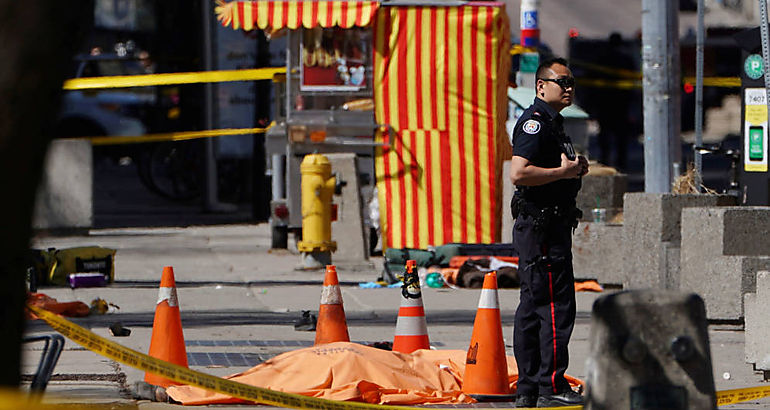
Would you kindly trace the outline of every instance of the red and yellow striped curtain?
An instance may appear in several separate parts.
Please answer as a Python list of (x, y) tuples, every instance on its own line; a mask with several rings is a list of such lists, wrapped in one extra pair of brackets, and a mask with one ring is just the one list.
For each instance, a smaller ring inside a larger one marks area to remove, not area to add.
[(216, 8), (217, 16), (223, 26), (231, 26), (234, 30), (242, 29), (248, 31), (256, 28), (277, 30), (286, 27), (290, 29), (296, 29), (300, 27), (311, 28), (318, 26), (325, 27), (336, 27), (349, 28), (354, 26), (363, 27), (370, 24), (379, 6), (379, 2), (375, 1), (290, 1), (280, 0), (234, 1), (227, 3), (220, 0)]
[(502, 161), (511, 154), (503, 123), (507, 114), (506, 95), (509, 64), (509, 25), (504, 6), (499, 3), (470, 3), (460, 7), (381, 7), (375, 19), (374, 92), (376, 122), (392, 126), (391, 132), (377, 134), (376, 139), (386, 145), (377, 149), (375, 163), (384, 247), (408, 247), (421, 248), (455, 242), (470, 243), (492, 243), (500, 240), (502, 201)]

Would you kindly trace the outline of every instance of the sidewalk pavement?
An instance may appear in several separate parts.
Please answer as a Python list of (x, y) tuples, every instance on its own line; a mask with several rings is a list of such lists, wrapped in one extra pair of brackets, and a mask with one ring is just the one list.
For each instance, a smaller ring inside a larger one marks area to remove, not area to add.
[[(270, 250), (269, 227), (265, 224), (204, 227), (98, 229), (81, 236), (38, 236), (33, 239), (31, 247), (40, 248), (94, 245), (116, 248), (116, 283), (104, 288), (40, 288), (42, 292), (63, 302), (78, 300), (89, 304), (97, 296), (120, 307), (113, 313), (72, 320), (107, 339), (142, 352), (148, 351), (161, 272), (164, 265), (174, 267), (190, 368), (218, 376), (225, 376), (243, 371), (277, 354), (312, 344), (315, 333), (294, 330), (293, 324), (303, 310), (318, 311), (323, 271), (295, 271), (301, 260), (297, 251)], [(131, 386), (145, 376), (142, 372), (93, 353), (68, 340), (45, 395), (47, 401), (77, 403), (110, 403), (115, 406), (147, 409), (180, 407), (173, 405), (131, 399)], [(382, 265), (382, 258), (372, 258), (374, 268), (365, 264), (339, 264), (338, 271), (351, 340), (365, 342), (392, 341), (400, 298), (400, 289), (362, 289), (356, 284), (376, 280)], [(423, 297), (431, 342), (438, 349), (467, 349), (479, 296), (479, 289), (423, 289)], [(709, 329), (715, 381), (718, 390), (755, 386), (762, 384), (762, 376), (743, 361), (743, 330), (738, 326), (716, 325)], [(584, 360), (588, 351), (589, 321), (592, 302), (602, 294), (577, 293), (577, 321), (570, 346), (571, 361), (568, 373), (580, 378), (585, 378)], [(512, 354), (512, 329), (514, 312), (518, 303), (518, 290), (499, 290), (504, 334), (508, 354)], [(40, 353), (40, 345), (23, 345), (23, 374), (34, 373)], [(129, 337), (113, 337), (107, 327), (115, 321), (132, 330)], [(27, 334), (51, 333), (51, 329), (40, 321), (28, 322)], [(756, 409), (770, 405), (770, 398), (723, 408)]]

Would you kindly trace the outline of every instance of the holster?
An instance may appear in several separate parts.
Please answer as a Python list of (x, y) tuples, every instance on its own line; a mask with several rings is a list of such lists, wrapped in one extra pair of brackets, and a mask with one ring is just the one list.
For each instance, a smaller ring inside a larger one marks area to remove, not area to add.
[(574, 206), (559, 206), (539, 207), (532, 203), (524, 200), (523, 198), (514, 196), (511, 206), (513, 214), (514, 208), (514, 204), (516, 205), (517, 215), (520, 214), (532, 217), (534, 221), (534, 227), (535, 231), (542, 231), (546, 229), (554, 223), (563, 223), (575, 230), (579, 221), (582, 217), (582, 211), (578, 208)]
[(510, 206), (511, 208), (511, 213), (512, 217), (514, 220), (518, 217), (521, 212), (521, 203), (523, 200), (520, 195), (516, 194), (514, 194), (512, 198)]

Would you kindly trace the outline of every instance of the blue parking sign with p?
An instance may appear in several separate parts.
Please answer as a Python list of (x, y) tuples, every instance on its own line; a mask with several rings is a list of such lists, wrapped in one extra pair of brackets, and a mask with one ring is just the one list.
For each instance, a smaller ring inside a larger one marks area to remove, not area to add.
[(533, 10), (529, 11), (524, 11), (523, 16), (522, 29), (534, 29), (538, 28), (538, 21), (537, 10)]

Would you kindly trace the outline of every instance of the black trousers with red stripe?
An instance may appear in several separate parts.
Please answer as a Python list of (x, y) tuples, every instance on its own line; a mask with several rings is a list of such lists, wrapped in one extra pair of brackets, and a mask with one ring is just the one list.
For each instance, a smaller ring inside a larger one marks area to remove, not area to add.
[(520, 302), (515, 314), (514, 333), (514, 351), (519, 373), (517, 393), (527, 395), (546, 395), (562, 393), (571, 387), (563, 376), (569, 364), (568, 345), (574, 326), (576, 309), (571, 247), (572, 243), (572, 228), (562, 221), (553, 221), (546, 228), (535, 229), (535, 221), (530, 215), (519, 215), (514, 225), (513, 244), (519, 256)]

